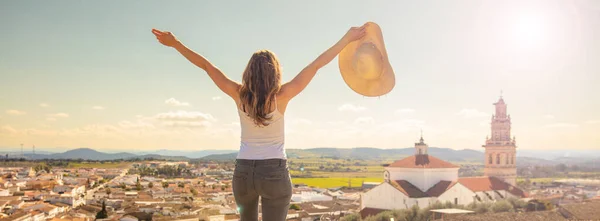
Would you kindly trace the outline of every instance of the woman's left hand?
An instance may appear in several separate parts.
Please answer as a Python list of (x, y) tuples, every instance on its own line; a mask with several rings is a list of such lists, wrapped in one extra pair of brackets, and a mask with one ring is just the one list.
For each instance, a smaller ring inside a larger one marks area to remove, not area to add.
[(343, 39), (347, 42), (345, 43), (349, 43), (360, 39), (366, 35), (366, 28), (364, 24), (363, 26), (357, 27), (351, 27), (349, 31), (344, 35)]

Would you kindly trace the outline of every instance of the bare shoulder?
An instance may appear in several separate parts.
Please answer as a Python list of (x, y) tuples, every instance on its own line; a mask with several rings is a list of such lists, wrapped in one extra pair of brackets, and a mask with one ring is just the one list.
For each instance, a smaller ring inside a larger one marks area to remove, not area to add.
[(277, 95), (278, 100), (285, 100), (289, 101), (290, 100), (294, 97), (293, 91), (294, 84), (291, 82), (287, 82), (282, 85), (280, 90), (278, 94)]

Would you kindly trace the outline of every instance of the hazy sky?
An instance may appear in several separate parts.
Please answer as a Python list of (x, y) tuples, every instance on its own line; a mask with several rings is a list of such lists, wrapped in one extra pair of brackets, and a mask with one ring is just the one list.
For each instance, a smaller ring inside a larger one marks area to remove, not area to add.
[(373, 21), (381, 26), (390, 60), (396, 74), (396, 86), (390, 94), (379, 98), (364, 98), (347, 87), (340, 76), (336, 60), (321, 70), (303, 93), (290, 103), (286, 120), (286, 148), (367, 146), (385, 148), (410, 147), (417, 139), (422, 128), (429, 146), (480, 149), (490, 131), (489, 121), (501, 89), (513, 120), (513, 132), (521, 149), (600, 149), (600, 1), (579, 1), (383, 1), (376, 3), (361, 1), (217, 1), (109, 1), (1, 1), (0, 7), (0, 148), (4, 149), (35, 145), (40, 148), (70, 148), (88, 147), (106, 151), (163, 149), (197, 150), (208, 149), (237, 149), (239, 145), (239, 124), (234, 102), (220, 91), (202, 70), (192, 65), (175, 51), (158, 44), (149, 30), (156, 28), (172, 31), (188, 46), (210, 59), (233, 79), (238, 80), (251, 54), (258, 49), (270, 49), (280, 57), (286, 82), (342, 36), (349, 27)]

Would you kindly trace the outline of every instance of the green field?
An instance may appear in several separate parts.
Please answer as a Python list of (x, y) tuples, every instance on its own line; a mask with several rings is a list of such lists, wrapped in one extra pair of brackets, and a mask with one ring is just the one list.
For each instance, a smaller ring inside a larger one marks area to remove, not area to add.
[(109, 169), (118, 168), (122, 169), (127, 168), (131, 165), (131, 163), (125, 162), (114, 163), (110, 162), (100, 163), (87, 163), (89, 162), (75, 163), (71, 162), (68, 167), (71, 168), (98, 168)]
[(363, 182), (383, 182), (383, 178), (376, 178), (372, 177), (364, 178), (355, 178), (333, 177), (327, 178), (292, 178), (292, 182), (295, 184), (299, 184), (302, 183), (306, 185), (311, 186), (322, 188), (326, 188), (339, 187), (343, 186), (348, 187), (348, 182), (350, 178), (351, 187), (360, 187)]

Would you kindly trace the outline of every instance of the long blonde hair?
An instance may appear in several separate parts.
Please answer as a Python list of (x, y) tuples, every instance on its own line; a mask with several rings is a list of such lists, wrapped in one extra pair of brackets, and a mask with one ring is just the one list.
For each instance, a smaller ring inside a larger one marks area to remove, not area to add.
[(277, 94), (280, 90), (281, 86), (281, 70), (279, 62), (274, 53), (268, 50), (259, 50), (252, 55), (243, 74), (242, 85), (240, 89), (240, 98), (242, 110), (252, 118), (257, 126), (267, 126), (271, 116), (268, 115)]

